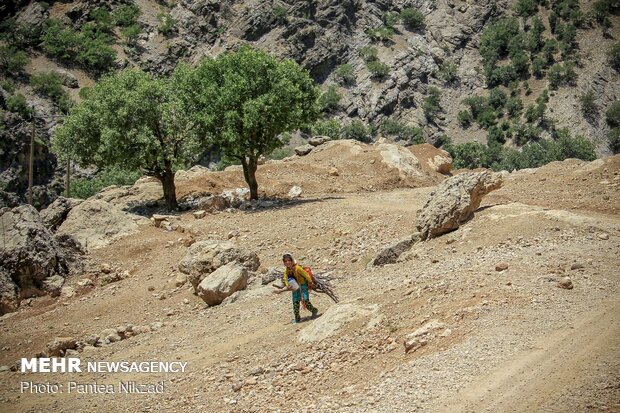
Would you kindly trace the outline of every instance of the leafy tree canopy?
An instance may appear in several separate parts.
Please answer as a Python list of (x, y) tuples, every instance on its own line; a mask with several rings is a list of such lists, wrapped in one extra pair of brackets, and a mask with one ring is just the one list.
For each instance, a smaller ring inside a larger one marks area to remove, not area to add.
[(140, 169), (161, 180), (167, 207), (171, 209), (177, 208), (174, 180), (173, 166), (183, 164), (193, 159), (200, 146), (199, 114), (184, 92), (188, 74), (188, 70), (177, 70), (170, 79), (155, 79), (136, 68), (106, 76), (89, 91), (87, 98), (73, 109), (62, 126), (57, 129), (53, 143), (54, 151), (62, 158), (68, 158), (82, 165), (96, 165), (100, 167), (120, 166), (126, 169)]
[(261, 155), (269, 153), (283, 144), (277, 137), (284, 132), (291, 131), (309, 124), (318, 118), (319, 110), (317, 102), (319, 91), (308, 73), (291, 60), (279, 60), (262, 51), (243, 46), (239, 51), (222, 54), (215, 59), (204, 59), (191, 74), (191, 82), (186, 83), (183, 93), (189, 95), (202, 112), (202, 122), (208, 134), (226, 155), (241, 161), (246, 181), (249, 185), (252, 199), (258, 199), (258, 186), (255, 176), (258, 159)]

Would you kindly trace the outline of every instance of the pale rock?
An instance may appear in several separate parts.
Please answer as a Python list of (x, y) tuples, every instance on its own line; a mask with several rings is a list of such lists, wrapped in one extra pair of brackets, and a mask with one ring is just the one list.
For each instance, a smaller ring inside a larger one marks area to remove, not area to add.
[(234, 293), (238, 291), (246, 288), (248, 279), (248, 271), (246, 267), (236, 262), (229, 262), (229, 263), (217, 269), (202, 281), (200, 283), (197, 289), (197, 293), (208, 305), (213, 306), (219, 304)]

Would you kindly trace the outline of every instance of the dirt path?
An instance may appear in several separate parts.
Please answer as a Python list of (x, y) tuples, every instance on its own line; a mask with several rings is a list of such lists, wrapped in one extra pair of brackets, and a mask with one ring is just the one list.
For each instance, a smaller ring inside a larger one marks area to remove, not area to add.
[(566, 389), (578, 389), (585, 385), (595, 389), (594, 383), (588, 381), (592, 379), (593, 369), (597, 362), (612, 362), (620, 359), (620, 301), (616, 298), (607, 302), (600, 308), (582, 316), (578, 323), (556, 331), (547, 336), (539, 338), (533, 349), (516, 354), (511, 360), (461, 391), (457, 400), (441, 411), (448, 412), (472, 412), (495, 411), (511, 412), (540, 411), (561, 411), (563, 403), (557, 400)]

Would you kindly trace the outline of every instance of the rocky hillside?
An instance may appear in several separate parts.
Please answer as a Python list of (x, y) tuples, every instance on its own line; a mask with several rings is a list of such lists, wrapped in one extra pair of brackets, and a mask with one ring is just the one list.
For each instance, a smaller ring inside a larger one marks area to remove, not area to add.
[[(324, 119), (306, 132), (371, 141), (382, 136), (408, 143), (425, 141), (439, 145), (449, 142), (457, 144), (474, 141), (518, 149), (531, 140), (557, 138), (562, 127), (593, 142), (599, 156), (613, 152), (608, 137), (615, 121), (606, 121), (605, 113), (620, 97), (620, 78), (608, 53), (618, 41), (618, 8), (613, 1), (449, 1), (414, 0), (400, 1), (198, 1), (108, 1), (10, 2), (3, 6), (2, 42), (9, 58), (3, 65), (2, 104), (4, 123), (1, 165), (3, 191), (24, 195), (27, 176), (27, 136), (31, 105), (37, 115), (39, 143), (36, 159), (35, 185), (41, 186), (35, 198), (38, 205), (45, 206), (60, 193), (63, 172), (47, 149), (55, 124), (72, 103), (80, 100), (79, 90), (92, 85), (102, 73), (136, 65), (156, 75), (168, 75), (180, 61), (193, 63), (246, 43), (300, 63), (323, 88)], [(514, 168), (513, 164), (498, 162), (498, 168)], [(493, 159), (482, 165), (466, 164), (471, 167), (492, 165)], [(45, 78), (49, 71), (57, 72), (57, 77)], [(481, 101), (464, 103), (467, 98)]]

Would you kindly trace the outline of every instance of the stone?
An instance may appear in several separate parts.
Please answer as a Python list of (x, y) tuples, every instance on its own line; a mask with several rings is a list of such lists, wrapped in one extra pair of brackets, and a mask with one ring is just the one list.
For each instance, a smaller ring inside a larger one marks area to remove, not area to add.
[(208, 197), (202, 198), (198, 201), (197, 206), (199, 209), (209, 213), (212, 213), (217, 211), (221, 211), (231, 206), (227, 198), (222, 195), (213, 195)]
[(608, 240), (609, 238), (609, 234), (607, 233), (599, 233), (598, 236), (599, 239), (604, 240)]
[[(237, 208), (243, 203), (250, 200), (250, 190), (247, 188), (235, 188), (237, 189), (224, 191), (222, 194), (222, 196), (227, 203), (228, 207)], [(201, 208), (206, 210), (208, 208)]]
[(308, 155), (312, 151), (314, 147), (310, 145), (301, 145), (303, 146), (296, 147), (294, 150), (297, 156), (304, 156)]
[(408, 353), (416, 350), (428, 344), (435, 336), (439, 332), (446, 329), (447, 325), (436, 320), (430, 320), (420, 328), (406, 336), (404, 342), (405, 352)]
[(202, 281), (200, 283), (197, 289), (197, 293), (208, 305), (213, 306), (219, 304), (234, 293), (238, 291), (246, 288), (248, 279), (248, 271), (246, 267), (236, 262), (230, 262), (216, 270)]
[(573, 289), (573, 284), (571, 279), (569, 278), (571, 277), (562, 277), (558, 283), (558, 287), (560, 288), (567, 289)]
[(201, 219), (205, 217), (206, 213), (206, 211), (202, 210), (200, 210), (195, 212), (191, 215), (193, 215), (195, 219)]
[(84, 201), (79, 199), (59, 197), (47, 207), (39, 212), (43, 222), (47, 228), (53, 231), (57, 229), (64, 221), (71, 210), (73, 208)]
[(184, 274), (178, 274), (175, 279), (175, 285), (176, 287), (180, 287), (186, 284), (187, 282), (187, 276)]
[(443, 149), (437, 148), (430, 144), (426, 143), (423, 144), (415, 145), (410, 148), (411, 152), (422, 162), (425, 164), (428, 169), (446, 175), (450, 174), (452, 167), (452, 163), (453, 161), (449, 153)]
[(570, 268), (572, 270), (583, 269), (584, 267), (585, 266), (581, 263), (573, 263)]
[(295, 198), (299, 197), (302, 193), (303, 191), (301, 187), (297, 186), (294, 186), (289, 190), (288, 195), (291, 198)]
[(416, 221), (416, 226), (421, 235), (422, 240), (436, 237), (456, 229), (463, 223), (472, 217), (474, 211), (478, 209), (483, 196), (496, 189), (500, 188), (503, 182), (502, 173), (482, 172), (466, 172), (453, 177), (446, 180), (430, 193), (427, 201), (418, 214)]
[(382, 157), (382, 162), (388, 166), (397, 170), (401, 178), (405, 179), (411, 177), (422, 177), (423, 173), (418, 158), (409, 150), (399, 145), (388, 143), (381, 143), (376, 146)]
[(334, 167), (331, 167), (329, 170), (328, 174), (331, 176), (335, 176), (333, 177), (339, 176), (339, 172), (338, 168)]
[(495, 267), (495, 271), (500, 272), (508, 269), (509, 267), (507, 263), (503, 262), (498, 264)]
[(273, 267), (268, 269), (266, 273), (262, 275), (261, 280), (261, 285), (266, 285), (271, 283), (277, 280), (282, 278), (283, 274), (283, 272), (276, 268)]
[(3, 241), (0, 245), (0, 315), (16, 310), (21, 299), (50, 293), (58, 295), (66, 276), (81, 265), (81, 247), (72, 237), (55, 235), (45, 226), (37, 210), (28, 204), (14, 208), (0, 208), (0, 226), (3, 230)]
[(179, 264), (179, 270), (183, 273), (187, 275), (187, 279), (196, 291), (201, 281), (208, 275), (224, 265), (234, 261), (244, 266), (251, 271), (256, 271), (260, 265), (260, 260), (255, 252), (241, 248), (230, 241), (211, 240), (197, 241), (189, 248), (185, 256)]
[(387, 264), (396, 263), (398, 259), (402, 254), (410, 249), (416, 243), (420, 241), (420, 233), (417, 232), (412, 235), (407, 237), (392, 245), (387, 247), (380, 252), (375, 257), (371, 262), (371, 266), (381, 266)]
[(107, 245), (111, 242), (123, 236), (137, 232), (139, 226), (131, 215), (103, 200), (88, 199), (71, 209), (63, 223), (58, 227), (57, 234), (66, 234), (73, 235), (85, 248), (90, 249), (98, 248)]
[(77, 349), (77, 342), (74, 338), (68, 337), (58, 337), (53, 340), (47, 343), (46, 347), (45, 354), (50, 357), (60, 357), (65, 355), (65, 351), (69, 349)]
[(309, 326), (303, 328), (299, 334), (299, 341), (305, 343), (320, 342), (336, 334), (338, 330), (347, 324), (360, 319), (368, 318), (378, 311), (379, 307), (375, 304), (367, 305), (362, 305), (349, 303), (345, 303), (331, 306), (317, 319), (312, 322)]
[(64, 86), (75, 89), (79, 87), (79, 83), (77, 77), (73, 74), (72, 73), (65, 70), (60, 69), (56, 69), (55, 72), (59, 74), (62, 80)]
[(308, 144), (314, 147), (320, 146), (321, 145), (331, 140), (331, 138), (327, 136), (314, 136), (308, 140)]

